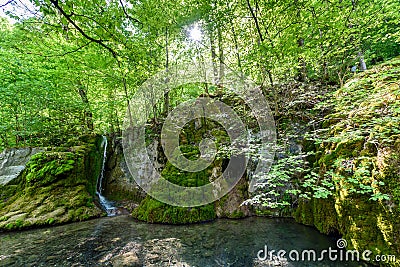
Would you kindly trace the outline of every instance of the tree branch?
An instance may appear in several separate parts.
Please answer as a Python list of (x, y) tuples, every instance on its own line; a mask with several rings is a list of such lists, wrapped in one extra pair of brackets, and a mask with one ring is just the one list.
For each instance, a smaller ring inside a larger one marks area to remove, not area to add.
[(9, 4), (10, 4), (16, 0), (9, 0), (9, 1), (2, 5), (0, 5), (0, 8), (2, 8), (8, 5)]
[(246, 1), (250, 12), (251, 12), (251, 15), (256, 25), (256, 29), (258, 33), (261, 43), (262, 42), (264, 41), (264, 38), (261, 32), (261, 31), (258, 21), (256, 14), (255, 14), (253, 9), (251, 5), (249, 0)]
[(125, 15), (128, 19), (141, 25), (143, 24), (139, 21), (140, 20), (134, 18), (128, 14), (126, 9), (122, 1), (123, 0), (119, 0), (119, 2), (122, 8)]
[(58, 0), (50, 0), (50, 1), (59, 12), (66, 18), (68, 22), (72, 24), (79, 33), (84, 37), (90, 41), (98, 44), (107, 50), (111, 53), (113, 57), (117, 59), (118, 54), (109, 46), (105, 44), (104, 44), (103, 40), (94, 38), (85, 33), (82, 28), (79, 27), (71, 18), (71, 14), (69, 15), (64, 11), (60, 5), (59, 6)]
[[(71, 16), (81, 17), (85, 18), (94, 22), (98, 25), (114, 39), (119, 39), (116, 36), (105, 27), (101, 24), (95, 19), (85, 15), (81, 14), (72, 13), (68, 16), (73, 17)], [(116, 40), (119, 41), (121, 40)]]

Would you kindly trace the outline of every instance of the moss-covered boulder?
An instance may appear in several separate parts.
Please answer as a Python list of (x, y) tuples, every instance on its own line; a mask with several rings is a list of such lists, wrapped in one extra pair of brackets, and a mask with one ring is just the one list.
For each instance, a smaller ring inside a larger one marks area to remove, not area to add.
[(18, 178), (5, 185), (0, 187), (0, 230), (10, 230), (26, 228), (36, 226), (56, 224), (83, 220), (103, 215), (103, 211), (95, 205), (95, 195), (97, 179), (101, 168), (101, 158), (100, 143), (101, 139), (95, 136), (85, 136), (69, 142), (68, 147), (50, 148), (31, 157), (23, 171)]
[(209, 221), (215, 219), (216, 217), (214, 206), (213, 204), (209, 204), (204, 206), (189, 208), (173, 206), (166, 204), (154, 199), (150, 196), (146, 196), (146, 197), (140, 204), (138, 208), (133, 211), (133, 217), (137, 219), (153, 223), (181, 224), (193, 223), (200, 222)]
[[(251, 215), (248, 206), (241, 206), (242, 202), (248, 198), (248, 182), (245, 176), (240, 179), (236, 186), (225, 196), (221, 199), (212, 203), (203, 206), (195, 207), (179, 207), (166, 204), (154, 199), (150, 196), (147, 196), (132, 213), (134, 218), (154, 223), (182, 224), (209, 221), (217, 218), (240, 218)], [(222, 174), (223, 164), (223, 160), (217, 158), (212, 164), (202, 171), (194, 172), (189, 172), (180, 170), (169, 162), (167, 162), (160, 175), (170, 182), (185, 187), (199, 187), (216, 180)], [(186, 144), (179, 147), (182, 153), (188, 160), (196, 160), (200, 154), (199, 147), (192, 145)]]
[[(154, 223), (161, 223), (180, 224), (191, 223), (214, 220), (216, 217), (215, 209), (213, 204), (209, 204), (204, 206), (190, 208), (173, 206), (166, 204), (154, 199), (149, 196), (147, 196), (133, 212), (133, 217), (142, 220)], [(203, 170), (198, 172), (188, 172), (180, 170), (169, 162), (168, 162), (161, 173), (162, 177), (170, 182), (181, 186), (190, 187), (202, 186), (208, 183), (213, 171), (214, 164)], [(199, 149), (195, 146), (185, 145), (180, 148), (181, 150), (188, 159), (195, 159), (199, 153)]]
[(326, 132), (318, 148), (315, 165), (320, 171), (321, 181), (328, 179), (334, 186), (334, 193), (327, 199), (301, 200), (295, 213), (296, 220), (307, 225), (313, 225), (324, 233), (337, 233), (347, 240), (349, 249), (356, 249), (360, 251), (368, 250), (372, 251), (372, 260), (377, 255), (395, 255), (398, 261), (374, 262), (383, 266), (399, 266), (400, 262), (400, 83), (400, 57), (356, 76), (343, 87), (334, 93), (324, 105), (331, 108), (333, 112), (325, 118), (323, 126)]
[[(204, 170), (193, 172), (185, 171), (176, 167), (169, 161), (164, 153), (161, 140), (161, 131), (163, 127), (163, 118), (159, 118), (159, 122), (155, 123), (149, 122), (146, 132), (146, 142), (148, 157), (152, 159), (153, 167), (160, 173), (163, 178), (174, 184), (186, 187), (199, 187), (215, 181), (217, 185), (220, 181), (216, 181), (222, 174), (229, 163), (229, 156), (230, 138), (227, 132), (219, 122), (206, 118), (197, 118), (187, 123), (181, 128), (176, 128), (170, 133), (179, 135), (179, 150), (186, 159), (194, 162), (201, 156), (200, 149), (201, 144), (204, 139), (213, 140), (217, 152), (211, 163)], [(198, 207), (177, 207), (162, 203), (148, 195), (139, 204), (132, 213), (134, 218), (145, 221), (155, 223), (164, 223), (177, 224), (192, 223), (212, 220), (216, 218), (242, 218), (250, 215), (250, 207), (241, 205), (245, 200), (249, 198), (248, 189), (248, 179), (247, 174), (244, 174), (233, 189), (221, 199), (212, 203)], [(244, 120), (255, 127), (256, 125), (249, 110), (241, 99), (232, 95), (218, 95), (213, 97), (232, 107), (237, 114), (243, 114)], [(151, 190), (159, 190), (163, 193), (168, 194), (163, 188), (158, 188), (156, 184)], [(122, 180), (128, 180), (123, 178), (119, 178), (119, 183), (123, 184)], [(139, 173), (139, 179), (146, 179), (149, 177), (141, 177)], [(184, 189), (181, 194), (187, 194)], [(148, 173), (144, 171), (141, 173)]]

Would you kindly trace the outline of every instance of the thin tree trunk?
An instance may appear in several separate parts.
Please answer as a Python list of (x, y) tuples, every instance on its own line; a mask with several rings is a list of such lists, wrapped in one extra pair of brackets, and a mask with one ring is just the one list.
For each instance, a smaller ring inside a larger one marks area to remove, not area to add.
[[(165, 31), (165, 44), (166, 58), (165, 69), (168, 76), (169, 68), (169, 57), (168, 40), (168, 29), (166, 26)], [(163, 109), (165, 114), (167, 115), (169, 111), (169, 93), (167, 89), (167, 92), (164, 93), (164, 107)], [(170, 82), (168, 81), (170, 80), (166, 80), (166, 83)]]
[[(276, 89), (274, 85), (272, 73), (270, 69), (267, 69), (263, 66), (261, 66), (262, 76), (263, 74), (262, 78), (263, 82), (264, 82), (266, 74), (268, 74), (269, 79), (271, 87), (272, 95), (273, 93), (275, 115), (278, 115), (278, 109), (279, 111), (278, 102), (278, 97)], [(257, 32), (259, 37), (259, 40), (258, 45), (259, 45), (264, 41), (264, 37), (261, 31), (256, 13), (254, 11), (250, 3), (250, 0), (246, 0), (249, 10), (253, 19), (255, 23)], [(263, 91), (263, 85), (261, 85), (262, 92)], [(271, 41), (271, 45), (273, 46), (274, 45)]]
[(127, 88), (127, 84), (125, 76), (123, 76), (122, 80), (123, 84), (124, 92), (127, 104), (128, 110), (128, 114), (130, 122), (130, 126), (132, 129), (133, 125), (133, 120), (131, 108), (130, 103), (130, 101)]
[(210, 30), (210, 46), (212, 63), (213, 71), (213, 83), (216, 84), (218, 83), (218, 77), (217, 60), (216, 48), (215, 45), (214, 34), (212, 30)]
[(274, 85), (273, 78), (272, 74), (270, 70), (267, 70), (268, 75), (271, 87), (274, 100), (274, 106), (275, 106), (274, 110), (275, 116), (277, 116), (279, 112), (278, 99), (278, 95)]
[(261, 42), (265, 41), (264, 40), (259, 24), (258, 19), (251, 5), (249, 0), (246, 0), (249, 10), (251, 13), (251, 15), (255, 23), (257, 32), (258, 32), (259, 37)]
[[(321, 51), (321, 55), (323, 55), (322, 71), (323, 75), (322, 77), (324, 82), (328, 80), (328, 65), (325, 54), (325, 50), (323, 44), (323, 42), (321, 42), (319, 48), (320, 46)], [(320, 40), (322, 40), (323, 34), (321, 29), (319, 27), (319, 34)]]
[(16, 146), (18, 146), (20, 140), (20, 136), (19, 134), (20, 130), (19, 121), (19, 117), (17, 111), (15, 111), (15, 138)]
[(86, 126), (90, 132), (92, 132), (94, 128), (93, 121), (93, 115), (90, 109), (90, 105), (87, 97), (87, 93), (86, 90), (81, 82), (79, 82), (78, 85), (78, 92), (84, 105), (84, 118)]
[(233, 22), (231, 26), (233, 38), (235, 47), (236, 52), (235, 50), (235, 52), (237, 59), (237, 63), (240, 71), (242, 74), (243, 68), (242, 70), (242, 65), (239, 51), (239, 47), (237, 38)]
[[(303, 82), (306, 80), (306, 64), (304, 58), (301, 56), (300, 55), (298, 59), (299, 63), (299, 66), (298, 81)], [(304, 46), (304, 40), (303, 38), (299, 38), (298, 41), (298, 46), (299, 48)]]
[(222, 36), (221, 30), (222, 29), (218, 28), (218, 39), (219, 57), (219, 73), (218, 86), (221, 87), (223, 86), (223, 80), (225, 72), (224, 58), (224, 54)]

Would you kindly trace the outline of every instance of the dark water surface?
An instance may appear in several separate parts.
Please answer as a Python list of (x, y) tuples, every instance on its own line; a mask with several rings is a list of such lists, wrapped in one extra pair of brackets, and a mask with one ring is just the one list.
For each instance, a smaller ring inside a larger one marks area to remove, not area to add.
[[(331, 247), (336, 250), (336, 240), (322, 235), (312, 228), (297, 224), (290, 220), (262, 218), (249, 218), (241, 220), (219, 220), (209, 223), (177, 226), (150, 224), (135, 221), (128, 216), (119, 216), (99, 219), (48, 228), (9, 233), (0, 233), (0, 266), (154, 266), (197, 266), (201, 267), (212, 266), (274, 266), (265, 261), (256, 262), (258, 252), (268, 245), (268, 250), (304, 250), (312, 249), (320, 251)], [(368, 266), (358, 262), (334, 262), (327, 260), (322, 262), (312, 261), (289, 262), (284, 266)]]

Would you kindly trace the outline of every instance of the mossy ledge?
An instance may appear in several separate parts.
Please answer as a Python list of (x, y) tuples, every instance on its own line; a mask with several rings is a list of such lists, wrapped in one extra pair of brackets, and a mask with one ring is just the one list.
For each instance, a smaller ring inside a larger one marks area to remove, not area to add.
[(101, 137), (94, 135), (85, 135), (70, 141), (63, 147), (49, 148), (45, 151), (32, 156), (20, 176), (4, 186), (0, 186), (0, 231), (13, 230), (79, 221), (101, 216), (105, 213), (95, 205), (96, 182), (101, 168)]

